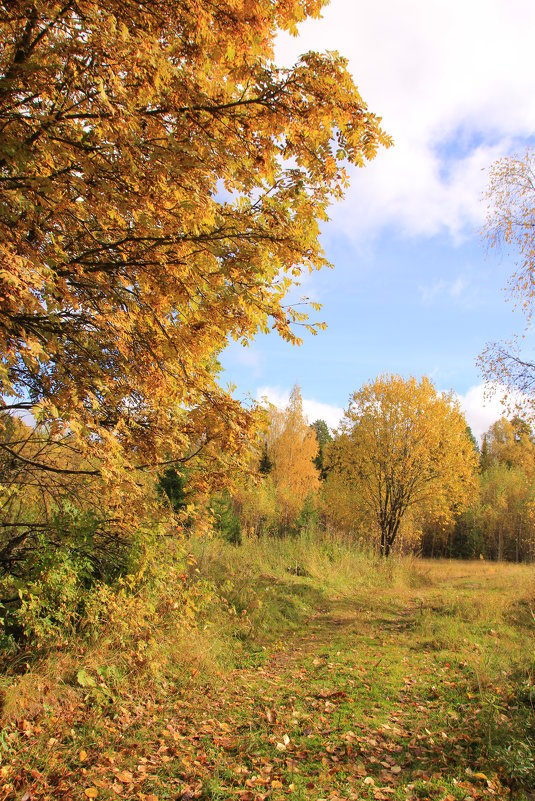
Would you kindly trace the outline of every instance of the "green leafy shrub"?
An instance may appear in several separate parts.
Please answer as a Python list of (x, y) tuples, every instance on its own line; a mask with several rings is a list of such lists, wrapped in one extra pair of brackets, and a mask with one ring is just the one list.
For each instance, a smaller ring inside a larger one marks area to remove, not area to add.
[(49, 558), (37, 578), (29, 582), (25, 588), (19, 590), (21, 605), (15, 614), (27, 639), (44, 645), (67, 643), (83, 612), (84, 604), (84, 597), (87, 592), (87, 585), (91, 584), (92, 566), (89, 560), (82, 557), (77, 559), (69, 549), (61, 549)]

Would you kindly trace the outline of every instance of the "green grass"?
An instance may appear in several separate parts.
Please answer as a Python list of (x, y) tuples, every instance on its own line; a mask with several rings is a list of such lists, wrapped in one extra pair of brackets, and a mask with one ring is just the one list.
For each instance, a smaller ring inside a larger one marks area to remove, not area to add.
[(173, 601), (180, 588), (170, 579), (138, 601), (154, 610), (143, 622), (117, 632), (110, 625), (90, 644), (82, 638), (34, 663), (21, 675), (6, 673), (3, 679), (4, 709), (0, 748), (0, 799), (86, 799), (98, 792), (98, 799), (238, 799), (248, 801), (366, 799), (407, 799), (530, 798), (535, 791), (534, 641), (535, 569), (531, 566), (397, 560), (385, 563), (334, 540), (303, 539), (246, 541), (240, 549), (215, 540), (191, 543), (189, 579), (181, 578), (181, 604)]

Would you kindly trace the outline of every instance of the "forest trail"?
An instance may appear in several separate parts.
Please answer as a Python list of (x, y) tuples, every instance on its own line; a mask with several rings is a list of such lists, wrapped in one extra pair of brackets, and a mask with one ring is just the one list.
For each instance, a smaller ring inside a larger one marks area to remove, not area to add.
[(501, 785), (495, 770), (489, 769), (484, 755), (491, 725), (474, 670), (459, 654), (442, 648), (433, 635), (433, 616), (439, 612), (436, 596), (434, 614), (420, 595), (397, 601), (376, 595), (361, 602), (338, 600), (323, 604), (302, 628), (257, 665), (236, 669), (218, 691), (207, 690), (202, 703), (174, 720), (173, 729), (189, 756), (183, 759), (185, 784), (177, 798), (238, 799), (245, 801), (262, 801), (284, 799), (428, 799), (507, 798), (510, 792)]
[(518, 788), (516, 778), (522, 779), (522, 760), (506, 774), (507, 743), (511, 743), (521, 713), (533, 717), (533, 709), (524, 708), (503, 676), (503, 666), (533, 639), (531, 624), (511, 611), (512, 583), (496, 588), (496, 581), (481, 570), (476, 582), (473, 574), (449, 576), (443, 582), (411, 588), (369, 588), (350, 598), (323, 598), (313, 613), (283, 640), (244, 654), (241, 665), (210, 678), (194, 670), (188, 680), (155, 683), (152, 690), (111, 699), (102, 695), (101, 686), (88, 685), (87, 693), (45, 720), (20, 721), (4, 731), (4, 745), (18, 736), (17, 762), (12, 761), (13, 772), (0, 791), (0, 801), (64, 801), (93, 799), (135, 801), (230, 801), (311, 801), (348, 799), (460, 801), (464, 799), (509, 799), (511, 786), (517, 800), (534, 798)]

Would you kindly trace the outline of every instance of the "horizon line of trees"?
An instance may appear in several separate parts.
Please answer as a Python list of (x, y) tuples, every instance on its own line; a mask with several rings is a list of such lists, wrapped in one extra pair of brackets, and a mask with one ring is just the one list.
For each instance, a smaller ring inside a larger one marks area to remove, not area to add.
[(480, 449), (455, 400), (449, 395), (439, 395), (428, 378), (404, 380), (398, 376), (381, 376), (354, 394), (338, 431), (331, 431), (323, 419), (309, 424), (304, 415), (299, 387), (294, 387), (286, 410), (269, 407), (266, 412), (266, 427), (252, 450), (249, 477), (214, 505), (216, 527), (232, 541), (239, 542), (241, 532), (257, 535), (290, 536), (304, 530), (324, 530), (372, 548), (387, 557), (391, 552), (414, 553), (429, 557), (474, 558), (532, 562), (535, 558), (535, 438), (528, 422), (518, 416), (498, 420), (485, 432)]
[[(61, 470), (56, 496), (50, 504), (49, 518), (43, 526), (31, 522), (42, 503), (39, 483), (33, 479), (32, 467), (43, 446), (44, 430), (14, 417), (7, 446), (22, 449), (29, 464), (27, 473), (21, 477), (19, 463), (0, 452), (0, 482), (4, 496), (2, 539), (0, 545), (0, 650), (12, 649), (29, 638), (57, 635), (73, 626), (94, 603), (94, 594), (141, 580), (154, 556), (172, 561), (173, 543), (199, 535), (220, 536), (239, 547), (243, 536), (293, 537), (305, 532), (310, 538), (335, 537), (384, 556), (413, 553), (433, 557), (479, 558), (522, 562), (535, 561), (535, 438), (528, 423), (519, 417), (497, 420), (486, 433), (480, 452), (456, 401), (450, 395), (437, 393), (431, 380), (382, 375), (353, 394), (339, 430), (332, 432), (322, 419), (309, 424), (304, 415), (299, 387), (294, 387), (285, 410), (270, 406), (261, 413), (241, 471), (230, 471), (223, 487), (203, 486), (198, 477), (199, 463), (166, 465), (156, 477), (144, 475), (144, 489), (157, 513), (149, 519), (140, 519), (127, 538), (118, 538), (98, 509), (99, 499), (77, 469), (76, 454), (69, 455), (62, 441), (56, 463)], [(45, 443), (50, 450), (54, 432), (48, 430)], [(23, 479), (26, 483), (22, 494), (16, 488)]]

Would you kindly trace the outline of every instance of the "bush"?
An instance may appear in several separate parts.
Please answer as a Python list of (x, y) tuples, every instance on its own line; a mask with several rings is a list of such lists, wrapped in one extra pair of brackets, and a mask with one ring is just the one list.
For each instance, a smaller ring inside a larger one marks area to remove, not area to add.
[(92, 569), (90, 561), (84, 558), (76, 559), (68, 549), (60, 549), (49, 560), (35, 580), (29, 582), (24, 589), (19, 590), (21, 605), (14, 615), (21, 626), (26, 639), (39, 645), (66, 644), (80, 619), (84, 609), (84, 600), (88, 592), (87, 587), (91, 585)]
[(0, 651), (12, 650), (15, 643), (28, 642), (40, 645), (56, 645), (65, 643), (87, 613), (88, 607), (94, 607), (101, 588), (114, 586), (127, 575), (141, 574), (149, 533), (139, 530), (122, 540), (110, 536), (94, 513), (81, 511), (69, 502), (53, 511), (49, 528), (32, 537), (31, 547), (26, 548), (16, 570), (6, 574), (0, 584), (0, 591), (3, 598), (3, 632), (0, 638)]

